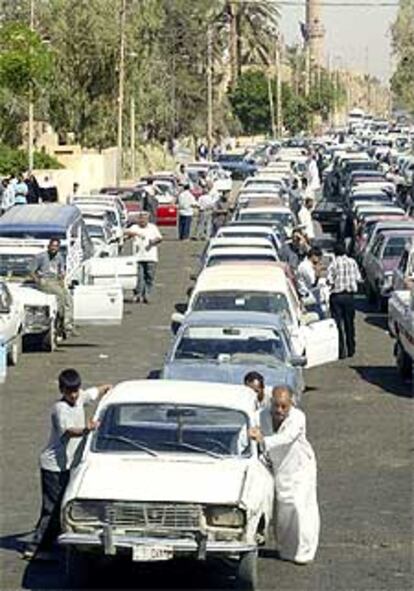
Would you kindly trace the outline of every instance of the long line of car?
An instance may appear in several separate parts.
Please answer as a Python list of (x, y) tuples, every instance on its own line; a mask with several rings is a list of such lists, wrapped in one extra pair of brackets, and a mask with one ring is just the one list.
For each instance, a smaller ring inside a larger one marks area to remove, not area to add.
[[(60, 544), (68, 550), (68, 573), (75, 578), (91, 571), (95, 562), (122, 557), (140, 563), (186, 557), (194, 559), (225, 558), (240, 586), (251, 588), (257, 585), (258, 548), (268, 540), (273, 511), (274, 482), (264, 453), (247, 435), (248, 429), (259, 423), (255, 395), (242, 385), (245, 374), (253, 369), (263, 374), (267, 384), (286, 384), (294, 390), (298, 406), (305, 387), (305, 369), (338, 360), (338, 332), (334, 321), (307, 310), (297, 291), (295, 272), (280, 260), (280, 251), (298, 221), (289, 201), (292, 177), (305, 171), (306, 155), (302, 143), (289, 141), (285, 145), (272, 143), (258, 150), (266, 162), (255, 161), (255, 176), (245, 178), (229, 220), (205, 246), (196, 273), (189, 278), (188, 301), (178, 304), (171, 318), (172, 339), (159, 380), (136, 380), (119, 384), (99, 404), (95, 415), (100, 427), (88, 436), (80, 463), (73, 471), (62, 505)], [(407, 356), (412, 356), (412, 298), (406, 289), (414, 278), (413, 223), (394, 184), (372, 165), (373, 159), (353, 140), (348, 147), (330, 141), (314, 143), (332, 160), (326, 173), (337, 183), (333, 194), (342, 213), (335, 220), (335, 232), (343, 236), (362, 264), (368, 296), (374, 288), (379, 308), (390, 297), (390, 332), (395, 336), (398, 366), (407, 377)], [(43, 246), (52, 233), (60, 232), (74, 294), (76, 315), (85, 323), (122, 322), (123, 291), (134, 288), (136, 271), (133, 256), (94, 256), (87, 225), (96, 227), (96, 203), (123, 225), (128, 219), (128, 201), (113, 197), (78, 197), (72, 206), (28, 206), (0, 219), (0, 267), (9, 270), (3, 285), (8, 290), (13, 274), (22, 284), (29, 257)], [(30, 309), (38, 323), (45, 317), (33, 301), (25, 306), (23, 326), (27, 326)], [(332, 239), (318, 231), (317, 242), (325, 247), (325, 260), (330, 261)], [(10, 236), (10, 217), (24, 215), (26, 225)], [(331, 228), (332, 220), (319, 215), (317, 207), (315, 214), (323, 231)], [(376, 259), (383, 272), (374, 280), (369, 257)], [(196, 165), (191, 172), (196, 185), (199, 174), (211, 165)], [(44, 211), (51, 218), (41, 231), (38, 220)], [(111, 231), (112, 240), (120, 249), (122, 238)], [(36, 290), (23, 284), (17, 290)]]

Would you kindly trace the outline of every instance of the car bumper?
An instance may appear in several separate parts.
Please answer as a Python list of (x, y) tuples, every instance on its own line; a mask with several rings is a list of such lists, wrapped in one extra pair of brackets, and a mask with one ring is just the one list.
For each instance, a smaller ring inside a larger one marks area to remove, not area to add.
[(258, 549), (256, 544), (242, 541), (210, 541), (200, 536), (200, 540), (189, 538), (177, 538), (139, 537), (132, 534), (117, 534), (110, 531), (84, 534), (78, 533), (65, 533), (59, 536), (59, 545), (75, 548), (82, 552), (113, 556), (132, 549), (137, 546), (172, 548), (174, 557), (182, 555), (190, 555), (203, 559), (207, 554), (222, 555), (236, 555)]

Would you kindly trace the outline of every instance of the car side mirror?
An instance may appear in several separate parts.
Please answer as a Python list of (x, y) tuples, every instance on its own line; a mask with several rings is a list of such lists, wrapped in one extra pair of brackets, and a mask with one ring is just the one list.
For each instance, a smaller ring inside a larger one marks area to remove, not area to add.
[(305, 367), (307, 364), (307, 360), (306, 356), (295, 356), (291, 357), (291, 365), (294, 367)]
[(171, 330), (174, 335), (177, 333), (184, 320), (184, 315), (176, 312), (172, 314), (171, 319)]
[(175, 309), (177, 313), (182, 316), (187, 312), (187, 309), (188, 307), (186, 303), (178, 303), (175, 305)]

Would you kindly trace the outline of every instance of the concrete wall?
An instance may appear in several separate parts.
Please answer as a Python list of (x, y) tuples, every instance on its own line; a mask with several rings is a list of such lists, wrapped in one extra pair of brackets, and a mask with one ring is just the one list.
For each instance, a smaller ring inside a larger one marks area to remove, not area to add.
[(80, 192), (88, 193), (106, 186), (110, 186), (115, 184), (116, 176), (116, 148), (110, 148), (99, 153), (94, 151), (88, 152), (83, 152), (79, 150), (72, 150), (67, 146), (55, 150), (54, 155), (65, 168), (57, 170), (38, 170), (34, 172), (41, 185), (45, 176), (48, 176), (53, 183), (57, 186), (59, 195), (59, 200), (64, 203), (67, 197), (72, 191), (73, 183), (78, 183), (80, 187)]

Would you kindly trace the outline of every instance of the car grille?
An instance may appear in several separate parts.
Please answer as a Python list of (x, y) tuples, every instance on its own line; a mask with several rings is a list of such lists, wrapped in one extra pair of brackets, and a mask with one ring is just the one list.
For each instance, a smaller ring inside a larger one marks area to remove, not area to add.
[(202, 514), (201, 507), (196, 505), (177, 505), (161, 503), (131, 503), (115, 502), (105, 507), (105, 521), (110, 523), (115, 526), (146, 528), (152, 529), (157, 528), (180, 530), (194, 530), (199, 529)]

